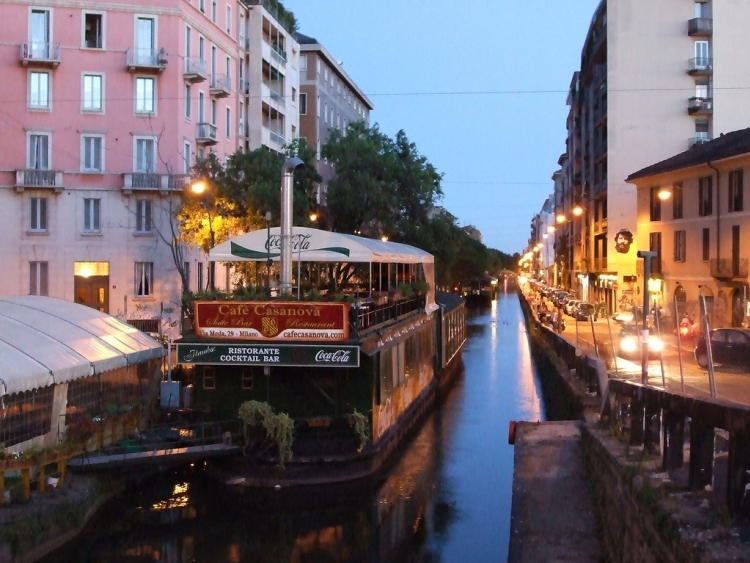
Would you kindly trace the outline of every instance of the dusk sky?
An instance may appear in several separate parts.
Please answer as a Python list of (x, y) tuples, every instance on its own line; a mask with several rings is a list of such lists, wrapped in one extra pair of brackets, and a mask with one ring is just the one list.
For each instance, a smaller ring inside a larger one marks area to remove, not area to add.
[(418, 149), (443, 175), (444, 207), (457, 217), (460, 225), (473, 225), (481, 231), (485, 245), (511, 254), (526, 247), (531, 219), (554, 189), (550, 178), (565, 147), (566, 96), (573, 72), (580, 68), (580, 53), (593, 13), (600, 0), (466, 0), (462, 2), (443, 0), (284, 0), (284, 5), (296, 15), (301, 33), (315, 38), (338, 60), (343, 62), (345, 70), (376, 105), (370, 121), (392, 138), (402, 128)]

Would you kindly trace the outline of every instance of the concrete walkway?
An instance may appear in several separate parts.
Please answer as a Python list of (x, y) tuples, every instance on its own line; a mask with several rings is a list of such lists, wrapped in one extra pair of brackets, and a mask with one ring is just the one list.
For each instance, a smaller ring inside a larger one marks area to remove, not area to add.
[(508, 563), (571, 563), (600, 562), (602, 554), (593, 503), (585, 473), (580, 445), (579, 421), (566, 422), (518, 423), (515, 442), (513, 491), (509, 553)]

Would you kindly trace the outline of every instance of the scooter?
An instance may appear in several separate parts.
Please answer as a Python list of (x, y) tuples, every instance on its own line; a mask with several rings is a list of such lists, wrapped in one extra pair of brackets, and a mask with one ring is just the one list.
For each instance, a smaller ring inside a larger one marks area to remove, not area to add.
[(695, 327), (694, 323), (687, 318), (683, 318), (678, 327), (680, 338), (682, 342), (692, 343), (694, 339), (695, 335)]

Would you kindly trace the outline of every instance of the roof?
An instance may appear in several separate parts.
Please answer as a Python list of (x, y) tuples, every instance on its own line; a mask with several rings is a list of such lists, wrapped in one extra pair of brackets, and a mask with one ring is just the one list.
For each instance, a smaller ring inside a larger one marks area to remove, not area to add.
[(0, 297), (0, 395), (17, 393), (65, 382), (142, 362), (163, 356), (164, 350), (160, 343), (121, 320), (91, 308), (64, 300), (38, 296)]
[(318, 51), (332, 69), (348, 84), (357, 95), (362, 103), (370, 110), (374, 110), (374, 105), (343, 68), (342, 64), (335, 60), (323, 45), (316, 39), (297, 32), (295, 38), (299, 44), (301, 52), (310, 51)]
[[(434, 263), (434, 258), (431, 254), (409, 245), (394, 242), (371, 239), (343, 233), (338, 233), (303, 227), (293, 227), (293, 261), (312, 262), (372, 262), (395, 263)], [(280, 258), (280, 227), (273, 227), (268, 231), (263, 229), (240, 235), (224, 242), (209, 251), (209, 261), (229, 262), (248, 261), (265, 261), (268, 257), (277, 262)], [(271, 243), (270, 253), (266, 246), (270, 235)]]
[(745, 154), (750, 153), (750, 127), (722, 135), (715, 139), (701, 144), (697, 144), (688, 150), (640, 170), (630, 175), (625, 181), (629, 182), (638, 179), (653, 176), (659, 174), (705, 164)]

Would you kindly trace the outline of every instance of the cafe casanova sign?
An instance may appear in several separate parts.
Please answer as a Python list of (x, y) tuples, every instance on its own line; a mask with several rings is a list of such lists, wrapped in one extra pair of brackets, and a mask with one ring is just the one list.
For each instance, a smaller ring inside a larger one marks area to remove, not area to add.
[(265, 343), (250, 345), (186, 343), (177, 343), (177, 363), (200, 365), (239, 365), (319, 367), (339, 367), (354, 368), (359, 367), (359, 347), (345, 345), (337, 346)]
[(250, 302), (218, 301), (220, 302), (198, 302), (194, 303), (195, 315), (195, 333), (200, 336), (227, 339), (249, 339), (275, 341), (345, 341), (349, 339), (348, 303), (315, 303), (294, 301)]

